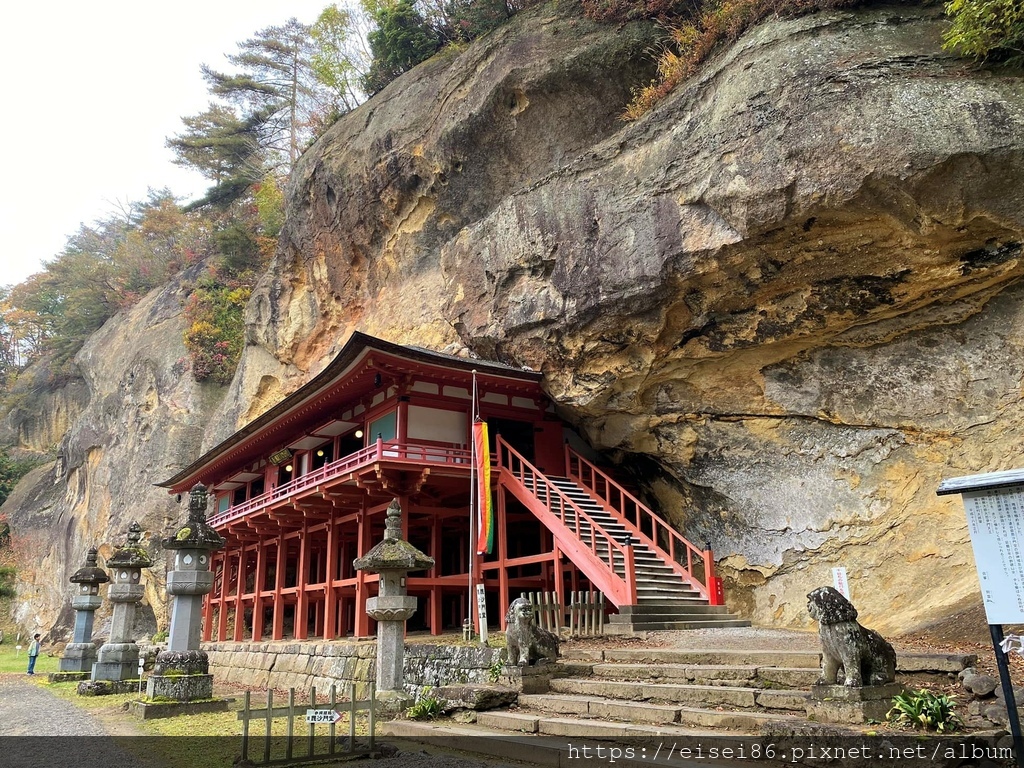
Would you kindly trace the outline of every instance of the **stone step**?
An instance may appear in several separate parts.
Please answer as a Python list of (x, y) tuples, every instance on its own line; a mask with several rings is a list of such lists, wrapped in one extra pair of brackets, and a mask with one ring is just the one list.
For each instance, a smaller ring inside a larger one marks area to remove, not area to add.
[(793, 725), (806, 722), (806, 716), (779, 712), (757, 711), (730, 711), (682, 706), (679, 710), (679, 725), (720, 729), (737, 732), (759, 733), (766, 724)]
[(698, 593), (682, 583), (646, 582), (638, 579), (636, 582), (637, 598), (644, 597), (655, 601), (659, 596), (667, 602), (671, 602), (680, 597), (691, 597)]
[(682, 623), (686, 624), (716, 622), (727, 622), (746, 621), (729, 614), (703, 613), (686, 608), (680, 608), (680, 610), (670, 613), (628, 617), (624, 617), (614, 614), (608, 617), (605, 625), (614, 627), (614, 631), (624, 630), (631, 627), (677, 624)]
[(802, 702), (809, 694), (803, 691), (787, 691), (720, 685), (707, 685), (617, 681), (611, 680), (562, 678), (550, 680), (550, 692), (581, 697), (598, 697), (631, 701), (648, 701), (699, 707), (725, 707), (745, 709), (761, 708), (790, 710), (804, 707)]
[(769, 666), (745, 665), (661, 664), (656, 665), (606, 662), (589, 665), (589, 674), (597, 678), (619, 680), (648, 680), (652, 682), (662, 682), (666, 681), (707, 685), (723, 684), (744, 685), (760, 688), (780, 686), (786, 689), (809, 689), (818, 679), (820, 672), (818, 668), (784, 668)]
[(610, 722), (606, 720), (599, 720), (551, 717), (538, 719), (538, 733), (553, 736), (600, 739), (616, 739), (633, 737), (686, 736), (701, 738), (715, 737), (714, 731), (695, 729), (677, 725), (650, 725)]
[(718, 615), (730, 615), (727, 606), (712, 606), (708, 604), (705, 598), (696, 597), (685, 601), (653, 602), (629, 606), (620, 606), (619, 613), (609, 616), (609, 620), (613, 619), (619, 622), (640, 621), (649, 618), (658, 618), (682, 613), (691, 614)]
[[(775, 650), (719, 649), (621, 648), (591, 651), (586, 660), (625, 664), (660, 665), (670, 664), (701, 665), (755, 666), (765, 669), (774, 668), (776, 677), (771, 682), (798, 687), (806, 685), (805, 681), (820, 670), (820, 653), (816, 650)], [(956, 673), (978, 662), (975, 654), (931, 654), (907, 652), (897, 652), (897, 670), (903, 672)], [(624, 610), (633, 610), (637, 606), (625, 606)]]
[(742, 683), (753, 683), (757, 681), (759, 668), (755, 666), (698, 665), (665, 664), (656, 666), (637, 664), (600, 663), (592, 665), (591, 673), (594, 677), (619, 680), (648, 680), (652, 682), (669, 681), (683, 683), (712, 684), (727, 681), (734, 685)]
[(712, 649), (626, 648), (614, 649), (604, 649), (602, 660), (608, 662), (654, 664), (684, 664), (754, 666), (819, 669), (820, 665), (820, 655), (818, 651), (788, 650)]
[(684, 706), (660, 705), (643, 702), (550, 694), (520, 696), (520, 706), (531, 712), (501, 713), (480, 713), (477, 717), (477, 724), (531, 733), (538, 732), (538, 723), (545, 716), (538, 713), (567, 714), (600, 719), (616, 723), (675, 725), (690, 726), (756, 733), (765, 723), (794, 724), (806, 719), (798, 715), (775, 711), (710, 709)]
[(679, 720), (679, 708), (667, 705), (659, 705), (642, 702), (608, 699), (596, 699), (592, 697), (584, 696), (544, 694), (520, 695), (518, 704), (521, 708), (559, 714), (569, 714), (620, 722), (639, 723), (672, 724)]
[(652, 622), (648, 623), (642, 622), (637, 622), (625, 624), (605, 624), (606, 635), (619, 635), (643, 632), (678, 630), (713, 629), (736, 627), (747, 627), (752, 626), (748, 620), (734, 619), (720, 619), (716, 620), (703, 620)]

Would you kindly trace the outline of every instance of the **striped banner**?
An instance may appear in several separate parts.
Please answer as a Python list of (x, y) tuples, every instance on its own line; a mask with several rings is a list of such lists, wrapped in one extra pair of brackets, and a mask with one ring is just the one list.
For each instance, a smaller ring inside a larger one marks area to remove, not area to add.
[(495, 524), (493, 506), (491, 498), (490, 481), (490, 472), (491, 466), (487, 422), (480, 420), (475, 420), (473, 427), (478, 487), (478, 511), (480, 524), (476, 550), (478, 554), (490, 554), (493, 549)]

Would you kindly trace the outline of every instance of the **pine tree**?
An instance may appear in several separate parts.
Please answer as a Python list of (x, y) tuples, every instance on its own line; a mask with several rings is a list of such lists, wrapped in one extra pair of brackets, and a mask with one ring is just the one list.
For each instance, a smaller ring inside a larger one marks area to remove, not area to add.
[(236, 106), (241, 112), (241, 121), (257, 132), (262, 149), (285, 158), (289, 171), (297, 159), (300, 145), (309, 137), (309, 116), (320, 107), (320, 94), (310, 61), (313, 51), (310, 27), (293, 18), (282, 25), (267, 27), (239, 45), (239, 53), (225, 57), (238, 71), (224, 74), (204, 64), (202, 71), (212, 94)]

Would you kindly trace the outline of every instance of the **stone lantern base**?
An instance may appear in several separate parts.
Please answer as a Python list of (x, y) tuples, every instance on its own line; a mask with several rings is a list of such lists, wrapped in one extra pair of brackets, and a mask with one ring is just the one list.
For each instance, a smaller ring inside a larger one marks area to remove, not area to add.
[(415, 698), (406, 692), (397, 690), (379, 690), (375, 692), (374, 701), (375, 708), (378, 713), (389, 714), (404, 713), (407, 709), (415, 704)]
[(146, 692), (148, 699), (170, 699), (185, 703), (195, 701), (213, 699), (213, 674), (185, 675), (153, 675), (148, 676)]
[(90, 643), (71, 643), (66, 646), (62, 657), (59, 663), (59, 673), (89, 673), (97, 659), (97, 648), (95, 644)]
[(139, 646), (134, 642), (105, 644), (99, 649), (98, 658), (92, 669), (92, 681), (98, 681), (105, 680), (118, 681), (138, 679)]
[(208, 655), (203, 650), (193, 650), (179, 651), (168, 650), (158, 653), (153, 673), (147, 680), (147, 698), (152, 699), (157, 698), (172, 699), (181, 703), (213, 698), (213, 675), (209, 673)]

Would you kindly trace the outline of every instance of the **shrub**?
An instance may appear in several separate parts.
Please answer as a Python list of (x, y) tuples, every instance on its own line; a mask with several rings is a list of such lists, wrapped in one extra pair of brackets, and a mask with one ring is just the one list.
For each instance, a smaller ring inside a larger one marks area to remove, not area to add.
[(657, 78), (647, 86), (635, 91), (634, 96), (623, 115), (624, 120), (638, 119), (672, 91), (680, 83), (695, 72), (697, 68), (720, 44), (733, 42), (751, 26), (771, 15), (797, 16), (819, 10), (847, 7), (861, 4), (866, 0), (704, 0), (703, 4), (695, 6), (690, 19), (669, 27), (671, 42), (659, 56)]
[(898, 725), (908, 726), (918, 729), (932, 730), (942, 733), (954, 732), (963, 726), (963, 721), (954, 713), (955, 697), (934, 693), (925, 689), (914, 691), (907, 691), (893, 698), (892, 707), (887, 714), (887, 720)]
[(952, 0), (945, 5), (945, 12), (952, 18), (952, 23), (944, 37), (944, 47), (978, 59), (1007, 59), (1019, 62), (1024, 60), (1024, 5), (1018, 0)]
[(220, 281), (213, 272), (208, 272), (194, 287), (184, 309), (185, 318), (189, 324), (184, 335), (185, 346), (188, 351), (193, 377), (198, 381), (210, 380), (223, 385), (230, 383), (244, 347), (244, 309), (251, 293), (250, 288), (235, 281)]
[(418, 720), (429, 719), (435, 719), (441, 715), (443, 711), (443, 705), (442, 701), (434, 697), (428, 696), (423, 696), (413, 705), (407, 709), (406, 714), (410, 719)]

